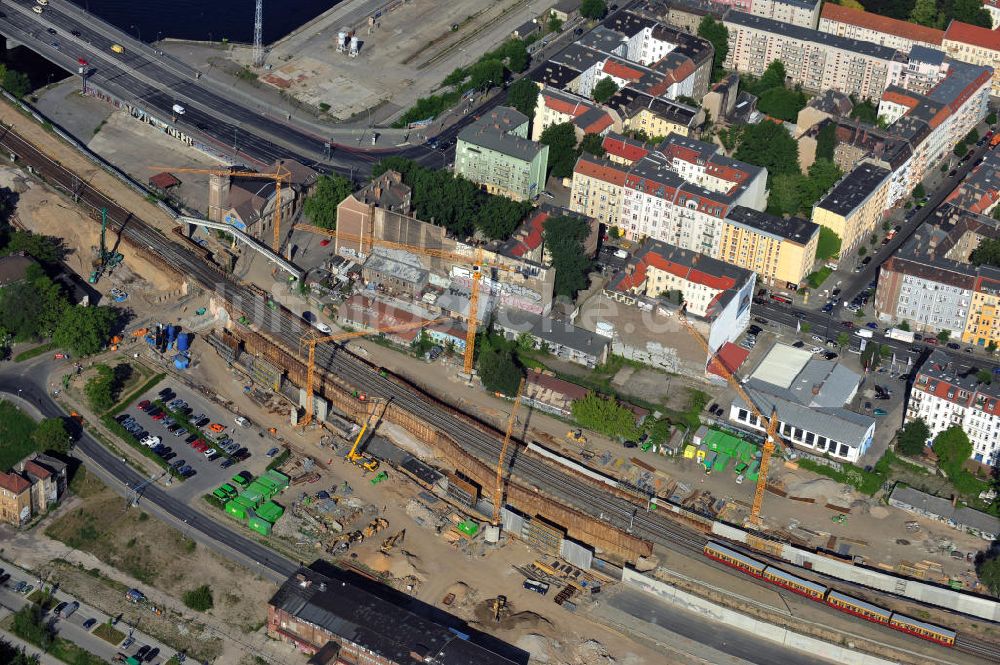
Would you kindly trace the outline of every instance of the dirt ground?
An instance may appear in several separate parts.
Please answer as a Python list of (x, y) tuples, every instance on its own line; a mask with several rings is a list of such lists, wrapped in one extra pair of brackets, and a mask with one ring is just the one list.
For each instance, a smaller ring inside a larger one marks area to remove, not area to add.
[[(123, 612), (126, 622), (141, 621), (141, 628), (177, 648), (206, 659), (222, 658), (217, 663), (248, 663), (250, 655), (268, 644), (261, 631), (266, 619), (266, 602), (276, 587), (206, 549), (138, 509), (124, 510), (124, 500), (91, 476), (85, 476), (82, 483), (74, 483), (75, 497), (30, 533), (18, 533), (4, 542), (4, 555), (33, 570), (46, 573), (71, 591), (112, 614)], [(180, 599), (186, 591), (204, 584), (212, 587), (215, 604), (207, 613), (196, 613), (185, 607)], [(160, 616), (125, 601), (124, 590), (135, 587), (143, 591), (152, 603), (164, 610)]]

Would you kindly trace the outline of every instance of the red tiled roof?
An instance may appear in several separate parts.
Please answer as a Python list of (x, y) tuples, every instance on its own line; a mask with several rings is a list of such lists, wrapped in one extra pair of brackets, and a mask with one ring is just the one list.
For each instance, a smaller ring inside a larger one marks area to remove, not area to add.
[(608, 134), (603, 138), (602, 146), (607, 153), (621, 158), (630, 162), (635, 162), (649, 154), (650, 150), (640, 143), (615, 134)]
[(607, 113), (603, 113), (602, 115), (586, 126), (582, 127), (583, 133), (594, 134), (599, 134), (609, 127), (613, 124), (613, 120)]
[(524, 224), (515, 239), (518, 243), (510, 248), (510, 253), (518, 257), (522, 257), (530, 251), (537, 249), (541, 245), (544, 222), (549, 218), (549, 212), (537, 208)]
[(626, 172), (616, 165), (606, 164), (602, 162), (593, 160), (584, 155), (579, 158), (573, 172), (586, 176), (594, 178), (620, 186), (624, 186), (627, 174)]
[(930, 28), (913, 23), (884, 16), (827, 2), (823, 6), (820, 17), (908, 39), (915, 41), (940, 45), (946, 34), (940, 30)]
[(0, 488), (4, 489), (16, 495), (20, 494), (30, 489), (30, 482), (18, 474), (12, 472), (0, 474)]
[(543, 94), (543, 98), (546, 106), (561, 113), (575, 117), (584, 113), (591, 107), (580, 102), (574, 102), (549, 94)]
[(38, 478), (43, 479), (50, 477), (52, 475), (50, 471), (44, 467), (31, 460), (30, 460), (24, 464), (24, 471)]
[(618, 61), (610, 59), (603, 64), (603, 72), (613, 77), (625, 80), (634, 81), (639, 80), (642, 76), (644, 72), (629, 67)]
[(1000, 30), (992, 30), (952, 20), (944, 34), (945, 39), (993, 50), (1000, 51)]
[(883, 92), (881, 100), (901, 105), (911, 109), (918, 105), (918, 100), (910, 95), (907, 95), (897, 90), (887, 90)]
[(640, 257), (633, 272), (624, 276), (617, 287), (622, 290), (629, 290), (637, 287), (645, 281), (647, 268), (652, 267), (672, 274), (692, 283), (706, 286), (719, 291), (725, 291), (735, 286), (735, 281), (727, 276), (717, 276), (699, 270), (693, 267), (671, 261), (653, 251), (649, 251)]
[[(749, 356), (750, 351), (729, 342), (726, 342), (717, 353), (717, 358), (730, 374), (734, 374)], [(720, 370), (717, 363), (709, 360), (708, 371), (721, 377), (726, 378)]]
[(575, 400), (584, 398), (590, 393), (589, 389), (549, 375), (543, 374), (537, 370), (530, 370), (525, 377), (527, 383), (535, 384), (544, 389), (550, 390), (563, 396), (569, 400)]

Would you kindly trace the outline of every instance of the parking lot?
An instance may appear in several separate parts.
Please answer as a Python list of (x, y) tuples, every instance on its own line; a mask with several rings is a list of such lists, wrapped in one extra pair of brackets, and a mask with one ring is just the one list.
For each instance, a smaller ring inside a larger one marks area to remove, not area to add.
[[(236, 416), (186, 387), (166, 383), (156, 387), (138, 398), (137, 402), (119, 416), (123, 426), (133, 425), (134, 434), (175, 470), (186, 481), (173, 484), (174, 491), (182, 492), (193, 499), (209, 492), (241, 470), (266, 464), (266, 452), (274, 447), (273, 442), (252, 423)], [(192, 433), (187, 427), (194, 427), (197, 433)]]

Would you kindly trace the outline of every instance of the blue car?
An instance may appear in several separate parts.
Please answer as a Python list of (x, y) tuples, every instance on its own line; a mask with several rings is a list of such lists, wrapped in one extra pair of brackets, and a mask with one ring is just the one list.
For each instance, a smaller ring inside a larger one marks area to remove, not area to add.
[(874, 322), (868, 322), (866, 325), (867, 328), (877, 331), (878, 330), (878, 326), (879, 325)]

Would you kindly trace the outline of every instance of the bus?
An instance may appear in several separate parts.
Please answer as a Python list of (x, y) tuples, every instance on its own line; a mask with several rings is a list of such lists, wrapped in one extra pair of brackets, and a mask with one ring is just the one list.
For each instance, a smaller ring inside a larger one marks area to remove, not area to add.
[(789, 296), (783, 294), (779, 294), (771, 294), (770, 297), (771, 300), (782, 304), (791, 305), (793, 301)]

